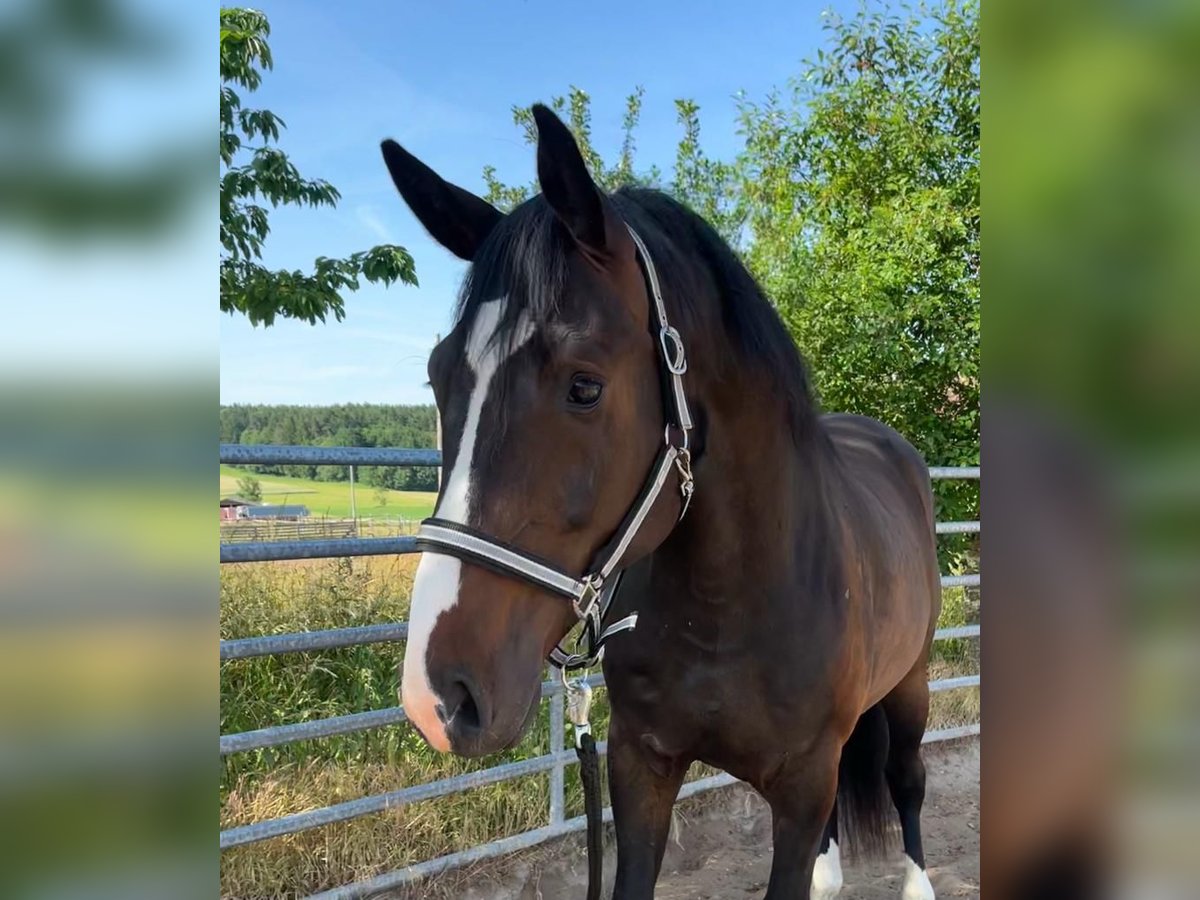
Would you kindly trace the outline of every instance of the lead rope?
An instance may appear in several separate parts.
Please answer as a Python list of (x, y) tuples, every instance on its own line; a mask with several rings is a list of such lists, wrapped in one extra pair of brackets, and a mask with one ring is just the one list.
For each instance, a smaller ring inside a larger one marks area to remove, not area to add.
[(566, 672), (562, 669), (562, 678), (566, 689), (568, 717), (572, 723), (584, 794), (587, 831), (588, 877), (587, 900), (599, 900), (603, 877), (603, 850), (602, 805), (599, 762), (595, 742), (590, 728), (589, 715), (592, 698), (592, 689), (583, 676), (570, 680), (566, 679)]

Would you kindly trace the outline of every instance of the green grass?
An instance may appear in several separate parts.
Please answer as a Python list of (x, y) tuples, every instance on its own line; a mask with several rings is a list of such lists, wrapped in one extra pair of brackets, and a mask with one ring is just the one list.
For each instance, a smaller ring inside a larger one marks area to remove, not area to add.
[[(263, 502), (275, 504), (301, 504), (307, 506), (312, 516), (347, 517), (351, 515), (351, 495), (349, 482), (324, 482), (286, 476), (260, 475), (235, 467), (221, 465), (220, 470), (220, 497), (238, 495), (237, 482), (241, 477), (254, 477), (261, 483)], [(386, 503), (379, 503), (380, 495), (376, 488), (359, 483), (355, 488), (356, 509), (358, 517), (422, 519), (432, 515), (436, 494), (432, 492), (413, 492), (388, 490), (383, 493)]]

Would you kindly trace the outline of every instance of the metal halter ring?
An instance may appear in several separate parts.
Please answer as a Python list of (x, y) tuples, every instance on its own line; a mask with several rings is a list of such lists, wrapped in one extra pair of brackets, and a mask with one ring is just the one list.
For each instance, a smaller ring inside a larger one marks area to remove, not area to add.
[[(678, 448), (680, 453), (688, 452), (690, 445), (690, 438), (688, 430), (681, 430), (682, 436), (682, 443)], [(664, 428), (664, 443), (668, 446), (674, 446), (671, 433), (673, 425), (667, 424)]]
[[(661, 327), (659, 337), (664, 356), (665, 365), (669, 372), (675, 375), (683, 375), (687, 370), (687, 363), (685, 350), (680, 333), (673, 326), (668, 325)], [(667, 346), (669, 341), (671, 346)]]

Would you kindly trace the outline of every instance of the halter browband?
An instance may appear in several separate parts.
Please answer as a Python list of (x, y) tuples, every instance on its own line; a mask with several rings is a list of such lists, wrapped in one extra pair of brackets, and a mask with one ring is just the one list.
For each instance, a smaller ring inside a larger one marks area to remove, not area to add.
[[(577, 617), (585, 624), (574, 654), (557, 645), (548, 657), (551, 663), (565, 670), (591, 666), (602, 657), (604, 642), (613, 634), (636, 627), (636, 612), (605, 628), (602, 623), (620, 580), (619, 563), (659, 497), (673, 469), (678, 473), (683, 504), (679, 519), (686, 513), (694, 488), (690, 462), (689, 436), (693, 425), (681, 378), (687, 369), (686, 353), (679, 332), (670, 325), (653, 261), (640, 236), (627, 224), (652, 299), (653, 323), (658, 326), (657, 340), (664, 381), (666, 427), (664, 431), (664, 444), (637, 499), (612, 538), (598, 552), (587, 574), (578, 579), (550, 563), (462, 524), (433, 517), (423, 520), (415, 540), (421, 550), (447, 554), (496, 572), (531, 583), (569, 600)], [(679, 444), (672, 442), (673, 432), (682, 436)]]

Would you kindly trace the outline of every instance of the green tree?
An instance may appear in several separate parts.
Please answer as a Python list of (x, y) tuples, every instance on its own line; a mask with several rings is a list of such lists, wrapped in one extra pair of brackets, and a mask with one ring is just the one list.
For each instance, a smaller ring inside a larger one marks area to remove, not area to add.
[[(824, 45), (798, 78), (762, 102), (740, 101), (741, 151), (733, 161), (713, 160), (701, 150), (699, 108), (689, 100), (675, 101), (682, 131), (669, 191), (707, 219), (741, 253), (808, 360), (823, 408), (861, 413), (884, 420), (910, 439), (932, 465), (975, 464), (979, 457), (979, 41), (977, 0), (946, 0), (923, 19), (866, 8), (850, 19), (826, 17)], [(637, 179), (633, 150), (642, 92), (629, 99), (619, 162), (607, 166), (592, 145), (588, 96), (574, 87), (568, 100), (560, 99), (597, 181), (609, 191), (625, 183), (657, 183), (656, 169)], [(978, 486), (968, 482), (936, 483), (941, 518), (969, 518), (977, 512)], [(500, 184), (488, 167), (489, 198), (506, 206), (525, 198), (536, 188)], [(532, 140), (527, 111), (514, 110), (514, 118)]]
[[(677, 120), (685, 132), (678, 145), (673, 179), (666, 187), (678, 199), (688, 204), (707, 219), (730, 243), (737, 244), (746, 213), (738, 202), (737, 167), (732, 164), (711, 159), (703, 152), (700, 140), (699, 105), (692, 100), (676, 100)], [(548, 105), (568, 122), (593, 177), (598, 185), (610, 193), (626, 186), (661, 187), (663, 182), (662, 171), (656, 165), (640, 171), (635, 169), (636, 140), (635, 133), (640, 123), (644, 89), (638, 86), (625, 100), (620, 149), (615, 163), (608, 165), (593, 143), (591, 101), (590, 95), (579, 87), (571, 86), (567, 95), (552, 98)], [(484, 166), (483, 175), (487, 190), (484, 198), (503, 211), (510, 210), (539, 191), (536, 180), (526, 184), (510, 185), (499, 181), (494, 166)], [(514, 124), (521, 128), (527, 145), (536, 146), (537, 132), (530, 107), (513, 106), (512, 113)]]
[[(752, 238), (747, 259), (809, 360), (824, 407), (877, 416), (904, 434), (933, 465), (974, 464), (979, 459), (979, 41), (977, 4), (949, 0), (926, 21), (865, 10), (850, 20), (826, 19), (827, 43), (784, 99), (775, 96), (762, 105), (744, 104), (741, 117), (746, 143), (740, 164), (747, 221)], [(975, 502), (976, 486), (949, 482), (938, 487), (944, 517), (966, 516)]]
[[(621, 148), (616, 162), (611, 166), (606, 164), (592, 143), (591, 108), (590, 96), (580, 88), (571, 85), (567, 96), (554, 97), (548, 105), (568, 122), (575, 136), (584, 159), (597, 183), (610, 193), (625, 185), (654, 186), (660, 179), (659, 169), (653, 168), (639, 174), (635, 172), (633, 164), (636, 147), (634, 134), (640, 120), (644, 88), (638, 87), (626, 99)], [(510, 210), (539, 191), (536, 181), (520, 185), (506, 185), (497, 178), (495, 166), (484, 166), (483, 176), (487, 189), (485, 199), (504, 212)], [(513, 106), (512, 113), (514, 124), (521, 128), (526, 143), (536, 146), (537, 132), (530, 107)]]
[(731, 246), (738, 249), (744, 243), (747, 206), (742, 200), (742, 178), (737, 163), (712, 159), (705, 154), (701, 147), (700, 106), (692, 100), (677, 99), (675, 103), (678, 123), (684, 131), (677, 145), (673, 182), (669, 188), (674, 197), (687, 205), (714, 227)]
[(244, 499), (261, 503), (262, 497), (261, 481), (253, 476), (245, 476), (238, 479), (237, 484), (238, 496)]
[[(378, 404), (346, 404), (322, 407), (247, 405), (222, 406), (220, 410), (220, 433), (222, 442), (249, 444), (266, 443), (292, 443), (312, 446), (401, 447), (433, 448), (436, 441), (436, 416), (433, 406), (398, 406)], [(437, 470), (429, 467), (387, 467), (365, 466), (357, 470), (357, 477), (363, 484), (397, 490), (436, 490)], [(261, 475), (285, 475), (324, 481), (345, 481), (350, 477), (346, 466), (251, 466), (250, 470)]]
[(266, 15), (250, 9), (222, 8), (220, 16), (220, 159), (222, 171), (220, 194), (220, 307), (223, 312), (241, 312), (255, 324), (271, 325), (277, 316), (317, 323), (331, 313), (340, 321), (345, 315), (343, 293), (360, 288), (360, 277), (374, 283), (417, 283), (413, 261), (407, 250), (396, 245), (379, 245), (342, 259), (317, 257), (311, 273), (269, 269), (261, 263), (263, 245), (269, 232), (267, 203), (274, 209), (281, 205), (335, 207), (341, 196), (334, 186), (321, 179), (304, 179), (278, 145), (283, 121), (270, 110), (245, 108), (237, 89), (251, 93), (260, 86), (263, 73), (274, 65), (267, 41), (270, 29)]

